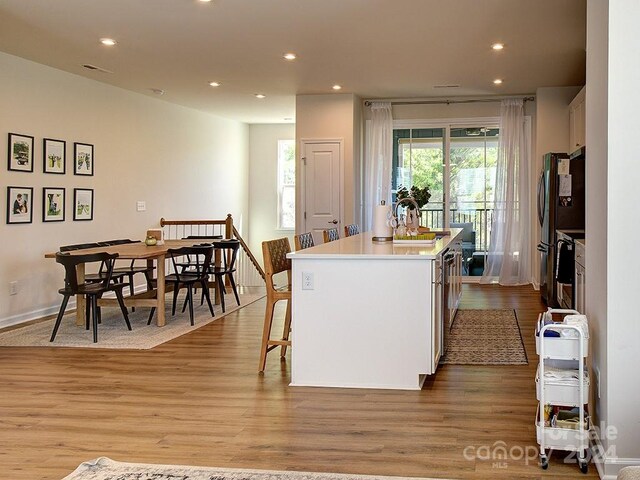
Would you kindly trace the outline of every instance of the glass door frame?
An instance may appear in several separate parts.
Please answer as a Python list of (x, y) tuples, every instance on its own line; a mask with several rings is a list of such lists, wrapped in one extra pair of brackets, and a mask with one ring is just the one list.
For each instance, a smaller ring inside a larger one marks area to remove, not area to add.
[(444, 150), (443, 155), (444, 162), (443, 167), (443, 228), (449, 228), (450, 223), (449, 219), (450, 203), (450, 175), (451, 173), (450, 136), (452, 128), (481, 127), (499, 125), (500, 117), (476, 117), (472, 118), (462, 118), (423, 120), (412, 119), (408, 120), (393, 120), (393, 129), (419, 129), (419, 128), (432, 129), (439, 128), (444, 130), (444, 137), (443, 146)]

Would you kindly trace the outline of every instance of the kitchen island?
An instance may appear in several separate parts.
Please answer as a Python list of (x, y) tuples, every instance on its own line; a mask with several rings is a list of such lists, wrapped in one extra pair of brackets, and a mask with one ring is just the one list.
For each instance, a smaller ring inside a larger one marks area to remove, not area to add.
[[(438, 238), (434, 245), (403, 245), (373, 242), (371, 232), (364, 233), (288, 254), (292, 264), (292, 386), (306, 386), (399, 389), (420, 389), (427, 375), (435, 373), (443, 346), (443, 307), (455, 314), (460, 294), (460, 236), (463, 229), (452, 229), (448, 234)], [(447, 258), (450, 266), (446, 276), (450, 281), (443, 285), (443, 268)], [(449, 292), (447, 305), (442, 305), (443, 290)]]

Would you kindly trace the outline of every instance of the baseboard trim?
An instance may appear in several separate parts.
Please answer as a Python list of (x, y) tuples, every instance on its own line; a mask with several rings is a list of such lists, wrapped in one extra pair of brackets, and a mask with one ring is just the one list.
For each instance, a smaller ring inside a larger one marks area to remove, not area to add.
[(619, 471), (623, 468), (629, 466), (640, 466), (640, 458), (630, 458), (608, 457), (604, 448), (603, 447), (597, 431), (595, 431), (591, 442), (592, 444), (592, 451), (605, 452), (601, 455), (594, 455), (593, 460), (601, 480), (616, 480)]
[[(21, 324), (43, 319), (47, 317), (57, 315), (60, 307), (60, 303), (47, 307), (2, 318), (0, 318), (0, 330), (4, 328), (15, 326)], [(71, 313), (76, 307), (76, 302), (75, 298), (71, 298), (66, 309), (66, 313)], [(134, 290), (135, 293), (140, 293), (146, 291), (146, 285), (137, 285)]]

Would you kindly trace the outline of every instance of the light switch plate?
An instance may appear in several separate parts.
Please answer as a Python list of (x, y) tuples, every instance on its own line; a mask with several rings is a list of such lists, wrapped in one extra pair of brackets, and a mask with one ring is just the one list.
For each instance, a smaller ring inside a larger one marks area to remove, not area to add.
[(137, 211), (146, 211), (146, 202), (144, 201), (137, 201), (137, 206), (136, 204)]

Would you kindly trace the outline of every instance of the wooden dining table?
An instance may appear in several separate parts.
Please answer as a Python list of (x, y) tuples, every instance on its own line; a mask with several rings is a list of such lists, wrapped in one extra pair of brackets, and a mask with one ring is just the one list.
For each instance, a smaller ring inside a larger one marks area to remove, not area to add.
[[(65, 252), (71, 255), (88, 254), (103, 252), (118, 254), (118, 259), (138, 260), (145, 260), (152, 266), (155, 262), (156, 272), (156, 289), (140, 293), (124, 298), (125, 304), (131, 306), (156, 307), (157, 326), (161, 327), (166, 324), (165, 311), (165, 295), (166, 291), (165, 278), (165, 260), (169, 249), (198, 245), (204, 242), (212, 243), (217, 241), (214, 239), (204, 240), (185, 239), (181, 240), (165, 240), (163, 245), (147, 246), (144, 242), (140, 242), (90, 248)], [(85, 325), (85, 301), (84, 296), (78, 294), (76, 306), (76, 325), (81, 326)], [(85, 265), (81, 264), (77, 266), (78, 283), (84, 282), (85, 274)], [(117, 298), (103, 298), (99, 300), (99, 305), (108, 305), (117, 306)], [(45, 258), (56, 258), (56, 252), (45, 254)], [(215, 303), (219, 303), (219, 293), (216, 288)]]

